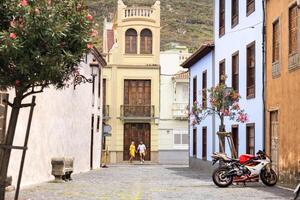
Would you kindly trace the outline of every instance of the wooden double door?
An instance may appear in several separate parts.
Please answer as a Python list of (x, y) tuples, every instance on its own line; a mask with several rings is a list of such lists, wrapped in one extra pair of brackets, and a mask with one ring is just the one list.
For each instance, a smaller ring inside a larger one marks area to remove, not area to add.
[[(129, 160), (130, 156), (129, 155), (129, 149), (132, 141), (133, 141), (135, 142), (136, 150), (141, 140), (144, 143), (147, 149), (146, 151), (146, 155), (145, 160), (150, 161), (151, 157), (151, 127), (149, 123), (128, 123), (124, 124), (124, 141), (123, 160), (125, 161)], [(139, 155), (137, 154), (135, 158), (137, 160), (139, 159)]]

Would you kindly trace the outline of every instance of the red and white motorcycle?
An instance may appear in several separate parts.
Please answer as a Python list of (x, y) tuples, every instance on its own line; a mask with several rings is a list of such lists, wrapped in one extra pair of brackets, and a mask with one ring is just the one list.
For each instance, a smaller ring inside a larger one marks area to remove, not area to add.
[(215, 153), (212, 155), (213, 161), (213, 166), (217, 161), (221, 161), (222, 164), (213, 173), (212, 177), (215, 184), (220, 187), (227, 187), (233, 183), (239, 183), (254, 182), (258, 182), (260, 178), (264, 184), (268, 186), (274, 186), (277, 182), (277, 176), (275, 172), (271, 167), (271, 161), (269, 157), (262, 151), (258, 151), (256, 155), (244, 154), (239, 157), (239, 159), (233, 159), (226, 156), (226, 154), (219, 153)]

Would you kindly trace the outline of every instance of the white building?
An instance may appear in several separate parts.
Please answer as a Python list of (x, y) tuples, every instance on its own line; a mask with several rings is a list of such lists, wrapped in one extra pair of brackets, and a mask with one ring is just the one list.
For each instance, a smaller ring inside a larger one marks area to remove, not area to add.
[(188, 73), (184, 71), (180, 64), (191, 55), (190, 54), (185, 46), (176, 46), (172, 49), (167, 51), (161, 52), (160, 57), (161, 72), (160, 97), (161, 97), (160, 104), (159, 140), (159, 162), (165, 164), (188, 164), (188, 125), (187, 116), (188, 94)]
[[(243, 124), (230, 121), (225, 121), (226, 131), (233, 133), (233, 138), (239, 154), (246, 153), (254, 154), (259, 150), (263, 150), (264, 136), (263, 98), (263, 19), (263, 0), (246, 0), (242, 1), (236, 0), (229, 1), (221, 0), (215, 0), (214, 13), (214, 31), (215, 53), (215, 81), (219, 84), (221, 75), (227, 75), (226, 85), (232, 87), (239, 92), (242, 98), (240, 101), (241, 108), (244, 108), (249, 117), (249, 121)], [(230, 155), (229, 145), (226, 144), (226, 152)], [(217, 128), (220, 123), (218, 119), (216, 126)]]
[[(208, 43), (203, 45), (190, 57), (182, 64), (183, 67), (189, 69), (189, 91), (190, 95), (189, 101), (189, 105), (192, 106), (194, 102), (198, 102), (198, 104), (210, 106), (209, 101), (204, 96), (202, 91), (210, 88), (215, 85), (214, 70), (214, 43)], [(189, 128), (189, 135), (190, 133), (189, 142), (190, 146), (189, 151), (189, 163), (190, 167), (195, 168), (199, 168), (203, 169), (210, 168), (207, 163), (202, 161), (210, 160), (210, 155), (216, 151), (216, 135), (215, 116), (207, 116), (200, 124), (193, 126), (190, 123)], [(207, 92), (204, 94), (208, 95)]]
[[(61, 90), (56, 90), (52, 87), (45, 89), (43, 93), (37, 95), (35, 110), (34, 110), (28, 146), (23, 173), (22, 182), (22, 186), (30, 185), (42, 182), (48, 181), (55, 178), (51, 174), (51, 158), (56, 157), (74, 157), (74, 173), (79, 173), (100, 167), (102, 132), (102, 75), (101, 70), (106, 65), (98, 51), (94, 49), (80, 62), (80, 74), (87, 78), (91, 78), (91, 63), (99, 65), (99, 69), (95, 73), (95, 78), (93, 83), (82, 83), (74, 87), (74, 82), (70, 82), (69, 87)], [(28, 117), (29, 108), (22, 108), (20, 114), (13, 145), (18, 146), (23, 146)], [(13, 185), (16, 186), (22, 153), (20, 150), (12, 150), (8, 172), (8, 175), (13, 177)], [(11, 102), (14, 96), (13, 91), (9, 91), (9, 98)], [(27, 97), (24, 103), (31, 102), (31, 98)], [(9, 117), (10, 109), (7, 116)]]

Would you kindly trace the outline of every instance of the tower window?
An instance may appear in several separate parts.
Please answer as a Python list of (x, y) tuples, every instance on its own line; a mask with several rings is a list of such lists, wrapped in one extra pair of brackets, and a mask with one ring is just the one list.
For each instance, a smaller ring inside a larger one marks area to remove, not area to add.
[(152, 34), (151, 30), (147, 29), (145, 29), (141, 31), (141, 48), (140, 53), (143, 54), (152, 54)]
[(136, 30), (132, 29), (128, 29), (125, 34), (125, 53), (132, 54), (137, 54), (137, 34)]

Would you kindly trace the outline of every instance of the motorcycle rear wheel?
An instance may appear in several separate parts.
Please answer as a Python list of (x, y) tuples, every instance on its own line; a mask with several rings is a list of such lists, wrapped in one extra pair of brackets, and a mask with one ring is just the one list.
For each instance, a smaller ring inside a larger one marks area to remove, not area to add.
[(260, 174), (260, 177), (262, 181), (266, 186), (271, 186), (269, 187), (276, 185), (277, 181), (278, 177), (277, 179), (277, 175), (276, 173), (273, 169), (269, 169), (269, 172), (267, 169), (263, 169)]
[(233, 180), (233, 178), (234, 177), (230, 176), (225, 177), (225, 175), (228, 171), (229, 170), (225, 167), (222, 167), (215, 169), (212, 175), (212, 177), (214, 184), (218, 186), (219, 187), (223, 187), (221, 188), (227, 187), (232, 184)]

